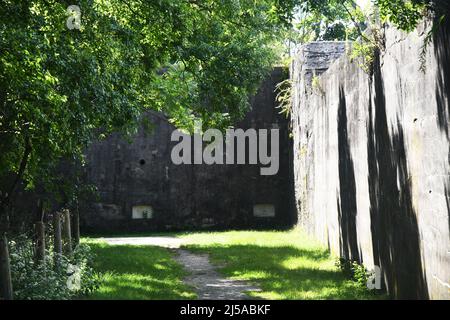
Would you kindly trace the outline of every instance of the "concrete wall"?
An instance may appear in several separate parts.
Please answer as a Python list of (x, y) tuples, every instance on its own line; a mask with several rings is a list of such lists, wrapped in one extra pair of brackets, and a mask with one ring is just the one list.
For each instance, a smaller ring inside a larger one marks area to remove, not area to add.
[[(137, 135), (128, 141), (116, 133), (103, 141), (94, 143), (87, 152), (87, 183), (97, 186), (98, 198), (89, 199), (82, 211), (82, 228), (86, 231), (134, 231), (230, 228), (289, 227), (297, 221), (292, 200), (292, 153), (291, 141), (288, 136), (288, 121), (276, 108), (274, 86), (288, 76), (278, 67), (262, 85), (258, 93), (252, 100), (252, 108), (243, 121), (235, 126), (242, 129), (252, 128), (259, 129), (277, 126), (280, 130), (280, 170), (276, 176), (260, 176), (260, 165), (174, 165), (171, 160), (172, 147), (176, 144), (170, 141), (174, 128), (161, 113), (149, 112), (146, 117), (152, 129), (150, 133), (142, 127)], [(133, 206), (151, 205), (154, 216), (150, 219), (132, 219)], [(253, 210), (255, 205), (273, 205), (275, 209), (275, 217), (255, 217)]]
[[(420, 71), (419, 53), (429, 27), (425, 24), (408, 36), (394, 29), (386, 29), (386, 49), (376, 56), (373, 75), (365, 74), (357, 63), (350, 61), (344, 52), (346, 43), (312, 43), (303, 47), (293, 63), (291, 72), (294, 85), (294, 97), (293, 114), (295, 195), (300, 224), (313, 235), (342, 257), (362, 262), (371, 269), (375, 265), (382, 267), (386, 288), (397, 298), (417, 298), (450, 299), (450, 263), (450, 155), (449, 116), (450, 74), (449, 25), (443, 26), (428, 51), (426, 58), (426, 73)], [(315, 72), (319, 77), (313, 79)]]

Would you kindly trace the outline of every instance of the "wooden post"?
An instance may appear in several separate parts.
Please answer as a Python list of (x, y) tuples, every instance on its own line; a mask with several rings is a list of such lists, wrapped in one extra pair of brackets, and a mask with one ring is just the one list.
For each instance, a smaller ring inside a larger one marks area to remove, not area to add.
[(80, 241), (80, 237), (79, 218), (79, 214), (78, 205), (73, 215), (73, 226), (74, 244), (76, 246), (78, 246)]
[(36, 236), (35, 251), (35, 258), (36, 262), (41, 263), (45, 262), (45, 226), (43, 222), (39, 221), (40, 222), (36, 222), (35, 227)]
[(8, 241), (7, 240), (6, 235), (3, 234), (0, 238), (0, 300), (13, 300), (13, 292), (11, 276), (10, 265), (8, 245)]
[(60, 262), (60, 257), (62, 254), (62, 247), (61, 226), (61, 215), (59, 212), (55, 212), (53, 216), (53, 221), (54, 241), (54, 262), (56, 266), (58, 266)]
[(61, 215), (59, 212), (55, 212), (53, 216), (53, 220), (54, 238), (54, 249), (55, 253), (60, 254), (62, 254), (62, 247), (61, 228)]
[(72, 245), (71, 230), (71, 226), (70, 211), (68, 210), (64, 210), (63, 213), (63, 221), (64, 219), (63, 226), (63, 237), (64, 241), (63, 248), (65, 254), (67, 255), (71, 255), (72, 253)]

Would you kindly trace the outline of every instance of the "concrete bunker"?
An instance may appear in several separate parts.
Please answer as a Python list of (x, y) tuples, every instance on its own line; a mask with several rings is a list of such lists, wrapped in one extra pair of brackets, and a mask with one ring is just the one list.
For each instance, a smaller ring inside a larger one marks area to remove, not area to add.
[[(85, 232), (112, 232), (157, 231), (211, 229), (286, 228), (295, 225), (297, 217), (293, 200), (292, 141), (289, 137), (289, 120), (278, 112), (275, 89), (276, 85), (288, 77), (287, 71), (277, 67), (262, 84), (257, 94), (250, 100), (251, 108), (243, 120), (235, 125), (235, 129), (272, 129), (276, 127), (279, 131), (279, 169), (276, 175), (270, 176), (261, 175), (262, 164), (179, 164), (174, 164), (171, 158), (171, 152), (177, 143), (171, 141), (172, 132), (176, 129), (162, 113), (150, 111), (143, 115), (142, 125), (137, 134), (130, 139), (124, 138), (118, 132), (104, 140), (93, 143), (87, 151), (86, 183), (96, 186), (99, 195), (84, 204), (81, 226)], [(101, 210), (97, 204), (107, 204), (117, 209), (112, 217), (110, 210)], [(152, 133), (145, 129), (145, 123), (152, 123)]]

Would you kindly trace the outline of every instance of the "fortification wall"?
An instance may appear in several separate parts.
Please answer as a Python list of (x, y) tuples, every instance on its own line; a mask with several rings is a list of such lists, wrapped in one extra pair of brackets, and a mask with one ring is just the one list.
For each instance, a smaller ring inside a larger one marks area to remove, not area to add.
[[(175, 129), (161, 113), (149, 112), (145, 117), (150, 125), (142, 126), (137, 135), (126, 140), (118, 133), (94, 144), (86, 151), (87, 167), (87, 183), (95, 186), (98, 191), (97, 197), (87, 200), (81, 214), (83, 230), (96, 232), (131, 231), (216, 229), (227, 228), (271, 228), (292, 226), (296, 220), (291, 190), (293, 185), (291, 160), (292, 150), (291, 141), (288, 136), (288, 120), (276, 110), (275, 85), (286, 78), (286, 72), (277, 67), (262, 85), (256, 96), (252, 98), (250, 110), (243, 121), (236, 125), (236, 128), (270, 129), (276, 126), (280, 131), (280, 161), (278, 174), (271, 176), (261, 176), (260, 165), (174, 165), (171, 159), (171, 150), (178, 142), (171, 142), (171, 134)], [(142, 210), (147, 210), (144, 218)]]
[(430, 25), (424, 23), (416, 32), (407, 35), (392, 28), (385, 29), (386, 49), (376, 55), (373, 75), (366, 74), (356, 62), (352, 62), (344, 52), (347, 44), (338, 42), (328, 43), (311, 43), (302, 48), (292, 65), (291, 72), (294, 88), (293, 118), (295, 194), (300, 224), (313, 235), (342, 257), (362, 262), (371, 269), (375, 265), (382, 267), (386, 288), (397, 298), (449, 298), (450, 266), (450, 155), (449, 116), (450, 74), (449, 25), (443, 26), (428, 49), (426, 57), (426, 72), (421, 71), (420, 53)]

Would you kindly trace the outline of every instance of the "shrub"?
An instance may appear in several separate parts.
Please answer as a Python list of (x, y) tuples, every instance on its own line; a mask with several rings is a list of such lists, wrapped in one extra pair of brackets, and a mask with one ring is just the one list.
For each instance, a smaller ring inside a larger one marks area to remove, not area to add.
[(357, 282), (360, 286), (366, 288), (368, 279), (369, 279), (370, 273), (366, 268), (365, 266), (356, 262), (353, 262), (352, 265), (353, 276), (353, 280)]
[(44, 262), (35, 262), (33, 242), (28, 238), (24, 236), (20, 236), (10, 242), (11, 273), (14, 292), (14, 299), (21, 300), (66, 300), (90, 293), (96, 289), (99, 285), (100, 275), (93, 270), (92, 266), (93, 256), (88, 245), (82, 244), (76, 247), (71, 257), (60, 256), (56, 257), (52, 250), (46, 250), (46, 257)]
[(359, 262), (349, 260), (342, 258), (338, 258), (335, 264), (344, 274), (347, 278), (351, 279), (359, 284), (363, 288), (367, 288), (367, 282), (371, 274), (364, 265), (357, 263)]

